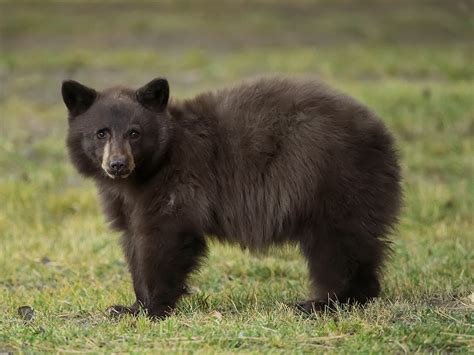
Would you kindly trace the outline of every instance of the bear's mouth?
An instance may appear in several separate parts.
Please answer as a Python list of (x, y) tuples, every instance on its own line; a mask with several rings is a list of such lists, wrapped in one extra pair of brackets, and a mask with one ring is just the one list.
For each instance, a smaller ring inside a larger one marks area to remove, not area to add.
[(120, 178), (123, 179), (127, 178), (131, 173), (132, 171), (128, 169), (121, 171), (116, 171), (105, 169), (104, 170), (105, 172), (108, 177), (112, 179)]

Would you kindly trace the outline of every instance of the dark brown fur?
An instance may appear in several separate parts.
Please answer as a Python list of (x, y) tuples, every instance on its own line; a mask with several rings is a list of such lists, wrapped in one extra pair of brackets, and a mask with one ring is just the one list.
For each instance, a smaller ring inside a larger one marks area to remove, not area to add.
[[(386, 238), (397, 217), (401, 201), (399, 165), (392, 137), (383, 124), (372, 112), (354, 100), (314, 81), (271, 78), (258, 80), (215, 92), (204, 93), (190, 100), (168, 102), (169, 89), (166, 80), (155, 80), (138, 90), (117, 87), (99, 93), (70, 80), (63, 83), (63, 98), (69, 110), (69, 133), (67, 142), (72, 162), (82, 174), (95, 179), (106, 215), (114, 229), (123, 232), (122, 245), (132, 275), (137, 301), (132, 307), (115, 306), (112, 311), (135, 313), (142, 305), (152, 318), (168, 315), (184, 292), (186, 279), (206, 254), (206, 239), (210, 236), (260, 252), (272, 245), (298, 243), (307, 261), (314, 290), (314, 298), (302, 305), (305, 310), (324, 307), (331, 301), (364, 303), (379, 294), (379, 272), (390, 245)], [(135, 167), (128, 176), (106, 174), (100, 164), (111, 165), (104, 157), (104, 139), (117, 148), (114, 159), (124, 158), (126, 144), (131, 150)], [(140, 137), (132, 139), (128, 135), (132, 126), (139, 130)], [(108, 129), (107, 137), (97, 139), (97, 130)]]

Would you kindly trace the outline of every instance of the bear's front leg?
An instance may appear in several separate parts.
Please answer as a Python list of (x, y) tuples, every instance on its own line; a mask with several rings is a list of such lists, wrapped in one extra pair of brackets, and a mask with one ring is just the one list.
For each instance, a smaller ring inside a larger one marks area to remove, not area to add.
[(128, 314), (133, 315), (137, 315), (142, 307), (140, 300), (144, 298), (141, 293), (143, 288), (142, 285), (137, 284), (142, 281), (141, 280), (136, 273), (139, 272), (137, 265), (136, 254), (136, 248), (133, 235), (127, 232), (122, 235), (122, 246), (123, 250), (128, 266), (130, 272), (131, 272), (133, 284), (133, 288), (136, 296), (136, 300), (133, 304), (129, 306), (125, 305), (114, 305), (107, 308), (106, 312), (112, 317), (119, 317)]
[(200, 259), (205, 255), (207, 248), (202, 231), (195, 224), (187, 222), (185, 218), (178, 218), (162, 218), (156, 221), (147, 221), (135, 236), (135, 261), (132, 266), (132, 274), (136, 296), (139, 304), (146, 310), (149, 317), (155, 319), (162, 318), (170, 314), (180, 297), (186, 291), (185, 283), (189, 273), (198, 267)]

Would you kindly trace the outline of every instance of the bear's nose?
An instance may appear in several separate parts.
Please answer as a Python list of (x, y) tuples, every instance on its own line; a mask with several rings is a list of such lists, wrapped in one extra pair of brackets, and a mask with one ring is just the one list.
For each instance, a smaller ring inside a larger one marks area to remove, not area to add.
[(110, 162), (110, 167), (112, 171), (113, 174), (117, 175), (121, 173), (125, 170), (126, 165), (124, 160), (114, 160)]

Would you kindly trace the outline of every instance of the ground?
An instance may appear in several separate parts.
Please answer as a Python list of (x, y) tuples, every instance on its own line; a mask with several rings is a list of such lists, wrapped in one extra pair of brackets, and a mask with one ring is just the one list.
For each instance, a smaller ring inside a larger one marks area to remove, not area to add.
[[(0, 351), (121, 352), (125, 351), (280, 352), (474, 352), (474, 271), (473, 234), (474, 181), (473, 177), (474, 95), (473, 3), (468, 1), (303, 1), (284, 2), (276, 0), (217, 2), (132, 2), (0, 2)], [(157, 76), (168, 77), (174, 97), (183, 97), (260, 74), (278, 73), (320, 78), (371, 106), (385, 121), (396, 136), (403, 166), (405, 204), (399, 226), (392, 236), (394, 253), (387, 265), (381, 297), (364, 309), (352, 308), (307, 318), (286, 305), (307, 297), (307, 270), (297, 251), (290, 248), (263, 256), (253, 256), (236, 248), (212, 245), (208, 261), (191, 280), (191, 295), (182, 300), (174, 316), (155, 324), (143, 316), (112, 321), (102, 311), (111, 304), (133, 302), (131, 283), (115, 234), (109, 231), (100, 212), (93, 184), (80, 178), (69, 163), (65, 150), (66, 113), (60, 98), (60, 80), (73, 78), (98, 89), (121, 83), (137, 87)]]

